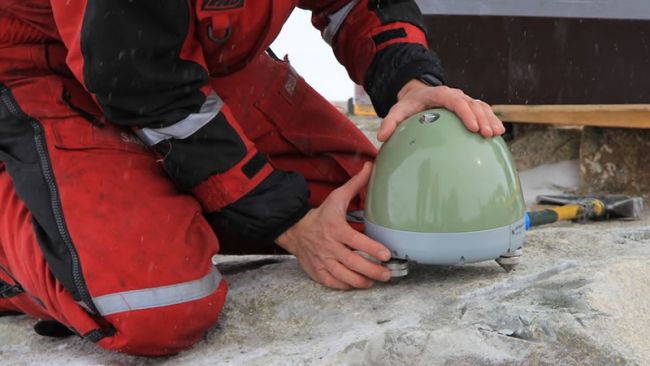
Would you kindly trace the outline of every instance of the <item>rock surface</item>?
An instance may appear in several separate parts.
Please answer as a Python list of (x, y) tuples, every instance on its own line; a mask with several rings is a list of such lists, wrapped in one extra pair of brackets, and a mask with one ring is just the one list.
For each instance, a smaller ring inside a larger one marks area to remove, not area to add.
[[(328, 290), (308, 279), (291, 256), (217, 257), (218, 266), (231, 285), (228, 300), (218, 324), (193, 348), (173, 357), (149, 359), (108, 352), (78, 338), (50, 339), (37, 336), (32, 329), (34, 321), (23, 316), (0, 318), (0, 365), (206, 365), (646, 365), (650, 361), (650, 212), (642, 220), (633, 222), (620, 221), (583, 224), (563, 223), (527, 232), (523, 262), (513, 273), (506, 274), (493, 262), (454, 267), (412, 266), (408, 277), (393, 283), (376, 285), (372, 290), (345, 292)], [(552, 193), (576, 184), (577, 162), (564, 162), (521, 173), (527, 198), (539, 193)], [(358, 123), (367, 134), (376, 130), (378, 122), (368, 119)]]
[(508, 143), (518, 169), (521, 171), (531, 169), (540, 165), (547, 164), (551, 164), (567, 160), (573, 160), (579, 158), (581, 135), (581, 130), (573, 128), (559, 128), (554, 126), (516, 123), (512, 125), (514, 138)]
[(47, 364), (86, 365), (177, 364), (200, 365), (226, 364), (273, 365), (299, 364), (314, 365), (629, 365), (650, 363), (650, 256), (650, 214), (640, 221), (581, 224), (560, 224), (531, 231), (527, 234), (524, 260), (514, 273), (506, 274), (493, 262), (456, 267), (412, 266), (410, 276), (395, 283), (381, 284), (370, 290), (347, 292), (330, 291), (312, 282), (303, 274), (292, 257), (219, 257), (219, 266), (230, 283), (229, 299), (219, 323), (195, 348), (173, 357), (153, 360), (106, 352), (78, 338), (54, 340), (36, 336), (32, 330), (33, 321), (25, 317), (0, 318), (0, 364), (12, 365)]
[(580, 158), (582, 177), (582, 191), (591, 193), (608, 192), (613, 192), (644, 196), (646, 200), (650, 199), (650, 153), (650, 129), (635, 129), (584, 127), (580, 150)]

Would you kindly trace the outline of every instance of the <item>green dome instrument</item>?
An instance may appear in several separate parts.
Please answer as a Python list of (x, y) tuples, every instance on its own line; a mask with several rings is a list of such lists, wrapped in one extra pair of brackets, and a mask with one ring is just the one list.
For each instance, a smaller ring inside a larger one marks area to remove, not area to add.
[(433, 109), (413, 116), (399, 125), (388, 141), (381, 147), (369, 184), (365, 212), (366, 234), (390, 248), (394, 260), (411, 261), (420, 263), (445, 265), (469, 263), (495, 259), (508, 271), (516, 264), (524, 238), (525, 205), (517, 171), (507, 146), (501, 137), (485, 138), (467, 130), (455, 113), (442, 109)]

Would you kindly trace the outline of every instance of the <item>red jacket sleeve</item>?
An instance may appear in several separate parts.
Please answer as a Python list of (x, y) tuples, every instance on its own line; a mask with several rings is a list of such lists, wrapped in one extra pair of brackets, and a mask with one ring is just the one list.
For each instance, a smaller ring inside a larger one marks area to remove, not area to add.
[(248, 232), (250, 237), (261, 237), (286, 224), (286, 220), (295, 220), (296, 212), (304, 212), (308, 194), (305, 180), (300, 175), (275, 171), (244, 133), (228, 107), (209, 86), (206, 65), (199, 40), (195, 38), (195, 20), (190, 1), (184, 0), (91, 0), (52, 0), (51, 5), (59, 33), (68, 50), (67, 63), (76, 77), (93, 96), (107, 118), (113, 123), (132, 127), (142, 140), (158, 152), (169, 175), (181, 188), (192, 192), (208, 212), (232, 212), (244, 232)]
[(299, 6), (313, 11), (312, 22), (321, 32), (322, 36), (332, 47), (337, 58), (347, 69), (352, 80), (363, 85), (370, 96), (379, 115), (384, 115), (396, 101), (397, 93), (408, 80), (426, 75), (429, 82), (438, 85), (443, 83), (442, 69), (437, 55), (428, 49), (424, 24), (422, 15), (416, 3), (408, 0), (302, 0)]

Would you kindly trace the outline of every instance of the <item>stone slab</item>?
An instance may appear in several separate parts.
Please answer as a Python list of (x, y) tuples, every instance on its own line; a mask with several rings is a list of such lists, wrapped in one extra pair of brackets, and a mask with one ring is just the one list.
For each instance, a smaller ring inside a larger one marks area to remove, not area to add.
[(642, 365), (650, 363), (650, 349), (646, 346), (650, 335), (650, 216), (646, 214), (641, 222), (564, 223), (527, 232), (522, 264), (508, 275), (493, 262), (462, 266), (413, 266), (408, 277), (398, 282), (379, 285), (370, 290), (347, 292), (329, 290), (309, 280), (292, 257), (219, 257), (218, 265), (230, 283), (228, 301), (219, 322), (196, 347), (172, 357), (152, 359), (133, 357), (101, 350), (93, 344), (77, 338), (55, 340), (36, 336), (31, 329), (34, 322), (26, 317), (0, 318), (0, 364), (5, 365), (265, 365)]
[(650, 130), (640, 129), (625, 129), (585, 127), (582, 134), (580, 148), (581, 191), (587, 193), (622, 193), (650, 198)]

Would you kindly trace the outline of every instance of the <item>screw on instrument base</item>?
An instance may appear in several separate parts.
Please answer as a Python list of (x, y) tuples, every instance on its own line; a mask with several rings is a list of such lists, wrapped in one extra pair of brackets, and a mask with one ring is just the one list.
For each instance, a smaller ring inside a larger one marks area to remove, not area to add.
[(384, 266), (390, 270), (391, 275), (391, 279), (394, 279), (404, 277), (409, 274), (408, 267), (408, 260), (398, 259), (391, 259), (386, 262), (382, 262), (376, 259), (363, 251), (355, 250), (356, 253), (369, 260), (375, 263), (380, 264)]
[(419, 120), (420, 123), (425, 124), (430, 124), (435, 122), (436, 121), (440, 118), (440, 114), (436, 113), (424, 113)]
[(382, 263), (389, 269), (391, 273), (391, 278), (397, 278), (404, 277), (409, 274), (409, 269), (408, 260), (396, 259), (392, 259), (387, 262)]
[(523, 253), (522, 248), (519, 248), (514, 251), (510, 253), (505, 254), (495, 260), (504, 270), (508, 273), (515, 269), (515, 267), (519, 265), (521, 257)]

